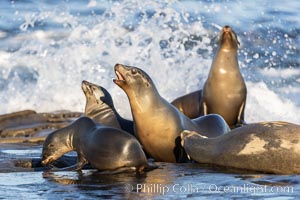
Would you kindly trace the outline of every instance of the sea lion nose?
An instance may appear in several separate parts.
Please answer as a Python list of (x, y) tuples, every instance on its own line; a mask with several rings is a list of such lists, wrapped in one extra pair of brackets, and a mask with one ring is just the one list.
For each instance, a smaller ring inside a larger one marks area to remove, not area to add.
[(116, 63), (114, 67), (115, 71), (122, 70), (130, 70), (132, 67), (122, 64), (117, 63), (117, 65)]
[(82, 85), (81, 85), (83, 90), (88, 86), (88, 82), (84, 80), (82, 81)]
[(116, 65), (115, 63), (114, 69), (117, 70), (122, 66), (121, 64), (117, 63)]
[(229, 32), (231, 29), (231, 27), (227, 25), (225, 27), (224, 25), (223, 31), (225, 32)]
[(85, 79), (84, 81), (83, 79), (82, 84), (87, 85), (88, 83)]

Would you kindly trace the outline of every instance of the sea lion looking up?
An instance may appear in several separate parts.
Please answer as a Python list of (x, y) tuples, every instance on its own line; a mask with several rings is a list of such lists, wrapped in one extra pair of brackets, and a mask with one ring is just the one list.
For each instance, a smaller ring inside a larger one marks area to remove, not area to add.
[[(143, 146), (144, 150), (153, 158), (157, 161), (172, 162), (186, 162), (188, 159), (180, 144), (180, 134), (184, 129), (197, 131), (197, 130), (208, 137), (217, 136), (226, 132), (227, 130), (227, 125), (211, 127), (211, 129), (217, 129), (212, 131), (206, 131), (210, 127), (204, 127), (198, 125), (198, 124), (187, 117), (163, 98), (159, 94), (153, 82), (147, 73), (138, 68), (119, 64), (115, 64), (115, 69), (117, 78), (112, 81), (125, 91), (129, 99), (135, 128), (135, 134)], [(200, 124), (206, 120), (198, 120)], [(219, 123), (219, 121), (215, 121), (214, 122)], [(202, 123), (205, 126), (206, 123)]]
[(245, 83), (243, 78), (240, 72), (238, 63), (237, 54), (238, 46), (239, 44), (236, 33), (228, 26), (224, 26), (221, 32), (219, 43), (219, 47), (216, 53), (207, 79), (204, 85), (202, 95), (201, 109), (204, 115), (215, 113), (221, 115), (225, 120), (231, 128), (244, 124), (244, 111), (246, 103), (246, 99), (247, 91)]
[(116, 110), (111, 96), (109, 92), (104, 88), (98, 85), (91, 83), (87, 81), (82, 81), (82, 89), (86, 97), (85, 115), (90, 118), (94, 120), (94, 121), (106, 126), (109, 126), (117, 128), (124, 130), (133, 135), (134, 135), (134, 132), (133, 121), (122, 118)]

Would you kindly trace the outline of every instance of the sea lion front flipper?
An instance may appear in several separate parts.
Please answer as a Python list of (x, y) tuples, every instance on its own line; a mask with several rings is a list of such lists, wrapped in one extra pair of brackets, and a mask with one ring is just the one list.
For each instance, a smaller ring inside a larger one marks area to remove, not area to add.
[(78, 154), (78, 162), (76, 166), (77, 166), (75, 170), (77, 171), (81, 171), (84, 166), (89, 163), (87, 159), (82, 155), (80, 154)]
[(240, 107), (237, 119), (236, 127), (242, 126), (247, 124), (246, 123), (244, 119), (244, 113), (245, 105), (245, 101), (243, 101)]

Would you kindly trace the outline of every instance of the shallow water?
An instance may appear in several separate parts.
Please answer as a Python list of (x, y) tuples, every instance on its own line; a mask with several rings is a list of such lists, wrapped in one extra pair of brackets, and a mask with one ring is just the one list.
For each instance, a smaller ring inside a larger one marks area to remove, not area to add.
[(108, 175), (102, 174), (94, 170), (84, 170), (81, 172), (31, 172), (1, 173), (1, 183), (0, 181), (1, 196), (10, 199), (20, 198), (43, 199), (54, 199), (58, 198), (71, 199), (79, 198), (88, 199), (102, 198), (109, 199), (160, 199), (164, 198), (175, 199), (189, 198), (190, 199), (205, 199), (216, 198), (220, 199), (245, 198), (260, 199), (264, 197), (272, 199), (296, 199), (300, 197), (299, 190), (300, 189), (299, 176), (290, 176), (268, 175), (252, 173), (246, 173), (215, 168), (207, 166), (202, 166), (198, 164), (182, 164), (156, 163), (160, 168), (143, 174), (120, 174)]
[[(202, 87), (211, 64), (217, 36), (222, 26), (230, 24), (236, 32), (241, 44), (239, 50), (239, 62), (248, 90), (245, 118), (247, 122), (282, 120), (300, 124), (299, 114), (300, 110), (300, 59), (299, 55), (300, 41), (300, 4), (298, 0), (284, 1), (161, 1), (68, 1), (53, 1), (41, 0), (12, 1), (6, 0), (0, 2), (0, 114), (8, 113), (25, 109), (31, 109), (41, 112), (51, 112), (55, 110), (67, 110), (83, 112), (85, 101), (81, 88), (81, 81), (85, 79), (105, 87), (112, 95), (119, 112), (124, 116), (131, 118), (128, 101), (123, 91), (112, 83), (111, 79), (115, 77), (112, 67), (118, 62), (143, 68), (153, 79), (161, 95), (170, 101), (177, 97)], [(80, 198), (143, 199), (151, 198), (160, 199), (166, 197), (173, 199), (184, 198), (207, 198), (230, 199), (240, 197), (259, 199), (298, 199), (300, 194), (299, 176), (288, 176), (245, 174), (238, 172), (231, 173), (218, 169), (213, 170), (196, 164), (174, 164), (158, 163), (160, 168), (142, 175), (120, 174), (107, 176), (85, 169), (82, 174), (75, 172), (20, 172), (0, 173), (0, 199), (55, 199), (59, 198), (70, 199)], [(39, 158), (41, 151), (41, 145), (26, 145), (0, 144), (0, 162), (12, 159)], [(271, 186), (289, 186), (282, 192), (273, 192)], [(252, 191), (234, 192), (232, 186), (244, 187)], [(176, 183), (187, 189), (190, 185), (192, 190), (179, 192)], [(165, 193), (154, 191), (153, 187), (170, 189)], [(137, 184), (145, 184), (145, 191), (140, 191)], [(266, 186), (268, 190), (261, 190), (260, 186)], [(134, 191), (126, 191), (126, 186), (130, 188)], [(215, 187), (222, 191), (217, 193)]]

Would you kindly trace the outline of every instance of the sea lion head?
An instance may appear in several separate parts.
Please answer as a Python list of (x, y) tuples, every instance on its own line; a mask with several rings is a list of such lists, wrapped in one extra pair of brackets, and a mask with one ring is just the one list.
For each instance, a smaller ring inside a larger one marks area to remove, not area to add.
[(71, 141), (63, 141), (60, 134), (59, 135), (59, 130), (50, 134), (46, 139), (43, 145), (42, 156), (42, 165), (46, 165), (50, 164), (59, 158), (66, 153), (70, 151), (69, 147), (65, 143)]
[(147, 93), (150, 89), (155, 88), (153, 82), (147, 73), (140, 69), (136, 67), (128, 66), (120, 64), (116, 64), (114, 68), (117, 76), (117, 77), (118, 78), (113, 80), (115, 84), (116, 84), (124, 90), (127, 94), (131, 91), (137, 93), (137, 92), (141, 95)]
[(239, 44), (240, 44), (239, 42), (236, 34), (230, 26), (227, 25), (222, 28), (219, 38), (220, 47), (224, 49), (233, 49), (231, 48), (237, 49)]
[(97, 104), (98, 105), (106, 104), (110, 106), (111, 108), (113, 105), (113, 101), (111, 96), (108, 91), (104, 88), (95, 84), (89, 82), (84, 80), (83, 82), (82, 80), (82, 89), (86, 97), (86, 101), (87, 107), (89, 104), (93, 105)]

